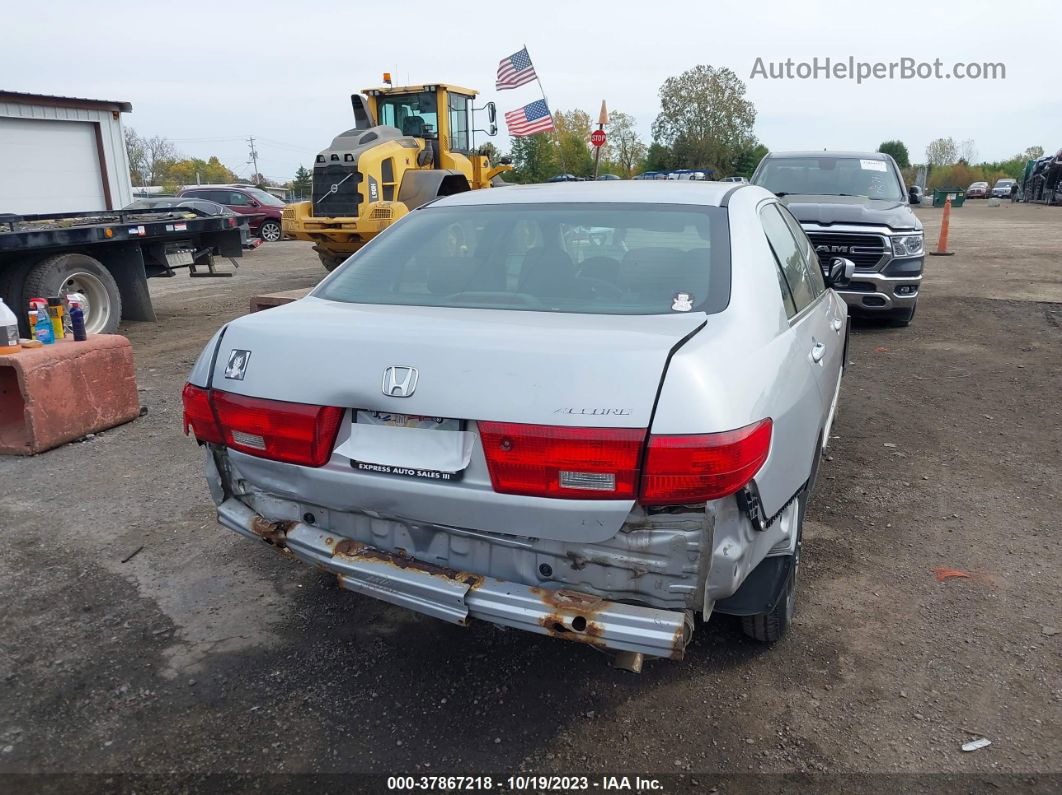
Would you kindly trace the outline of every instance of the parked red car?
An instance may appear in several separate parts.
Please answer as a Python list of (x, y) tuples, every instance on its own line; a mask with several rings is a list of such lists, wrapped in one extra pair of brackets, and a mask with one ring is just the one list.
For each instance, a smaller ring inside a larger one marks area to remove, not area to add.
[(182, 190), (177, 196), (207, 199), (223, 205), (240, 214), (252, 215), (250, 226), (251, 233), (266, 242), (275, 242), (280, 240), (282, 236), (281, 218), (285, 203), (271, 194), (257, 187), (245, 185), (233, 185), (231, 186), (197, 186)]
[(965, 194), (966, 199), (977, 198), (988, 198), (989, 186), (987, 182), (980, 181), (971, 184)]

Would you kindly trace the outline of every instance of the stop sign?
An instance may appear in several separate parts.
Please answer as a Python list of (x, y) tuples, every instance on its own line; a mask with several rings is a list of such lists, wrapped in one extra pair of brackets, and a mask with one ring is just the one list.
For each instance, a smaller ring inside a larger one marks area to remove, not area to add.
[(604, 145), (606, 141), (606, 133), (602, 130), (597, 130), (592, 133), (590, 140), (595, 147), (600, 147)]

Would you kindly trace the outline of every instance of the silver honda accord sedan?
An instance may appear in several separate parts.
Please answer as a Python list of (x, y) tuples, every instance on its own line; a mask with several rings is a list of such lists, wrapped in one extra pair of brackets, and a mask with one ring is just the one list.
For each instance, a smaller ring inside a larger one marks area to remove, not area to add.
[(184, 392), (184, 425), (203, 446), (207, 479), (222, 525), (336, 575), (342, 587), (459, 625), (477, 619), (590, 645), (614, 653), (617, 665), (637, 670), (646, 657), (682, 659), (698, 615), (738, 614), (748, 635), (765, 642), (779, 639), (792, 621), (804, 512), (837, 405), (848, 333), (846, 305), (828, 285), (850, 278), (853, 265), (838, 258), (825, 275), (801, 226), (770, 192), (752, 185), (615, 181), (481, 190), (443, 198), (411, 212), (351, 257), (302, 300), (235, 320), (217, 332), (195, 364)]

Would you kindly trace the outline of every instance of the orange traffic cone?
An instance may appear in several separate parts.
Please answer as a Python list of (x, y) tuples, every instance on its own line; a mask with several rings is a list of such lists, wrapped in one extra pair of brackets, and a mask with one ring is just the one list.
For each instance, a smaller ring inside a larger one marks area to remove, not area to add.
[(940, 233), (936, 250), (929, 253), (934, 256), (950, 256), (955, 253), (947, 250), (949, 227), (951, 208), (951, 200), (949, 197), (945, 202), (942, 219)]

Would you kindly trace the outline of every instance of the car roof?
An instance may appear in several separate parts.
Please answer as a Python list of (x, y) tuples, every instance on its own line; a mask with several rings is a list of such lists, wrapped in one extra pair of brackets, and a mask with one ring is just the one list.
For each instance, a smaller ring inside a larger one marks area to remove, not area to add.
[(510, 186), (464, 192), (446, 197), (432, 204), (451, 206), (488, 205), (524, 203), (648, 203), (720, 206), (724, 196), (735, 190), (753, 189), (752, 186), (706, 181), (618, 180), (572, 182)]
[(770, 152), (767, 156), (771, 158), (824, 158), (835, 157), (856, 158), (872, 160), (886, 160), (890, 158), (887, 154), (878, 152), (844, 151), (826, 151), (816, 150), (814, 151), (792, 151)]

